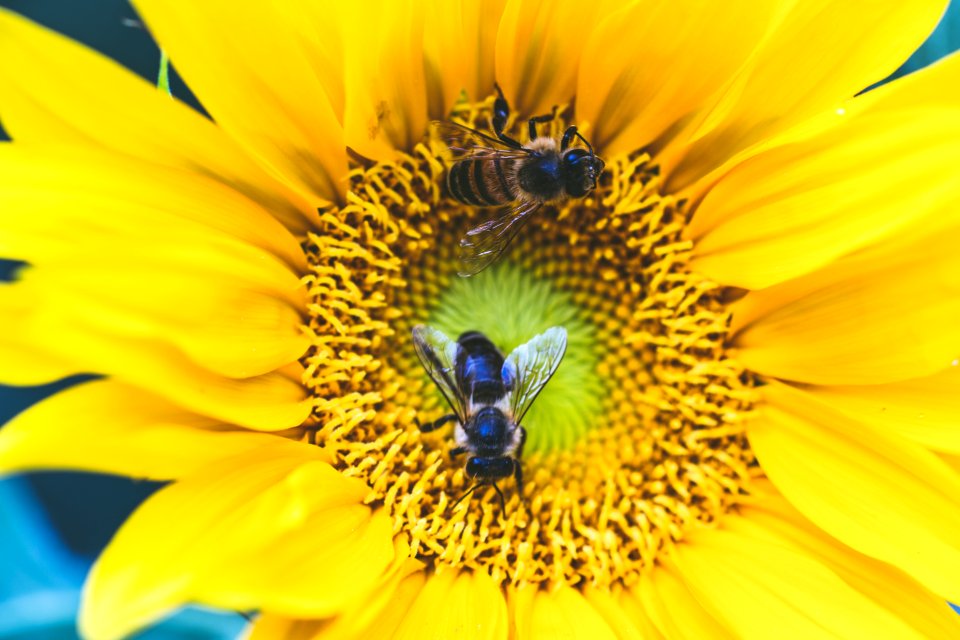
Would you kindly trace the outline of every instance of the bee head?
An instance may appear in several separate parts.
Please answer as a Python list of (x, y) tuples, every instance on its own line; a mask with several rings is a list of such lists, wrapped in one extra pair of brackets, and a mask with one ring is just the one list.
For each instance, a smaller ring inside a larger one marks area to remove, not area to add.
[(580, 198), (585, 196), (597, 186), (597, 181), (604, 167), (604, 162), (591, 151), (576, 146), (564, 152), (562, 162), (562, 169), (564, 188), (568, 195), (575, 198)]
[(491, 481), (506, 478), (513, 474), (515, 462), (512, 458), (501, 456), (486, 457), (474, 456), (468, 459), (465, 469), (466, 473), (469, 477), (483, 481)]

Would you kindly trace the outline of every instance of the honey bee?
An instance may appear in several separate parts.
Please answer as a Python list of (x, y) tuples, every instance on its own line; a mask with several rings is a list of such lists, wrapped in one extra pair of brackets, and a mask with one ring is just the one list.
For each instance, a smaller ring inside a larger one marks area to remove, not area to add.
[(465, 468), (466, 475), (477, 482), (460, 500), (479, 486), (490, 484), (495, 488), (505, 511), (504, 499), (496, 481), (513, 475), (518, 492), (522, 496), (522, 472), (520, 460), (527, 433), (521, 423), (528, 409), (559, 366), (566, 350), (567, 334), (563, 327), (553, 327), (513, 350), (507, 359), (486, 336), (476, 331), (464, 332), (455, 342), (438, 330), (422, 324), (413, 328), (414, 347), (424, 368), (444, 396), (453, 412), (427, 424), (419, 425), (422, 432), (430, 432), (449, 422), (456, 422), (455, 439), (457, 446), (451, 450), (452, 457), (469, 453)]
[[(503, 133), (511, 111), (500, 87), (494, 84), (498, 95), (493, 105), (492, 126), (495, 137), (453, 122), (433, 122), (434, 129), (447, 143), (453, 157), (446, 176), (446, 187), (449, 195), (461, 203), (481, 207), (507, 207), (501, 215), (469, 230), (460, 241), (459, 252), (461, 267), (458, 274), (464, 277), (475, 275), (496, 261), (530, 217), (544, 205), (562, 201), (568, 198), (583, 198), (595, 189), (604, 164), (575, 126), (568, 127), (559, 141), (555, 137), (537, 135), (537, 125), (554, 120), (556, 113), (531, 118), (528, 122), (529, 142), (523, 144)], [(581, 141), (586, 148), (572, 145), (576, 140)]]

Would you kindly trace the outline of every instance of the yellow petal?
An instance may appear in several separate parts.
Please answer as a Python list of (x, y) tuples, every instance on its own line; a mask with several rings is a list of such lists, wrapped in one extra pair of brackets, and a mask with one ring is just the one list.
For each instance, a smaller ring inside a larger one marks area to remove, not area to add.
[(578, 591), (566, 585), (562, 585), (549, 592), (538, 590), (534, 584), (519, 588), (513, 588), (508, 591), (509, 605), (515, 631), (515, 640), (530, 640), (542, 638), (564, 638), (570, 640), (616, 640), (617, 636), (601, 615), (596, 611)]
[(90, 151), (97, 145), (126, 157), (199, 172), (247, 194), (290, 228), (300, 232), (310, 227), (317, 203), (283, 184), (257, 165), (222, 129), (182, 103), (171, 99), (152, 85), (103, 56), (6, 11), (0, 10), (0, 115), (7, 130), (18, 143), (77, 146)]
[(285, 441), (250, 454), (235, 456), (166, 487), (152, 496), (127, 520), (95, 564), (86, 583), (79, 625), (86, 638), (120, 638), (187, 602), (244, 610), (262, 608), (294, 616), (323, 617), (333, 615), (359, 594), (370, 591), (394, 557), (389, 518), (361, 504), (368, 490), (362, 482), (345, 478), (326, 463), (320, 448)]
[(393, 640), (421, 640), (425, 638), (448, 638), (467, 637), (478, 640), (499, 640), (507, 637), (508, 624), (506, 603), (498, 585), (485, 572), (459, 573), (454, 570), (447, 570), (434, 575), (429, 578), (393, 635)]
[(951, 366), (934, 375), (881, 385), (841, 386), (824, 386), (806, 387), (806, 392), (818, 398), (826, 404), (854, 419), (867, 424), (876, 429), (892, 433), (934, 450), (955, 454), (960, 454), (960, 394), (960, 366)]
[(0, 383), (15, 386), (36, 386), (45, 384), (65, 378), (81, 372), (69, 360), (57, 357), (43, 350), (27, 344), (11, 341), (9, 337), (5, 338), (0, 337), (0, 361), (3, 365), (0, 375)]
[(577, 90), (577, 78), (581, 55), (589, 34), (600, 19), (612, 12), (620, 3), (593, 3), (588, 5), (572, 2), (539, 2), (535, 0), (508, 0), (501, 18), (496, 44), (496, 77), (513, 111), (527, 117), (547, 113), (555, 106), (569, 103)]
[(22, 277), (36, 287), (40, 308), (30, 312), (78, 315), (94, 326), (140, 337), (167, 339), (180, 346), (202, 365), (235, 378), (265, 373), (300, 356), (307, 346), (298, 313), (306, 305), (299, 277), (271, 253), (303, 269), (304, 257), (294, 237), (266, 213), (212, 181), (185, 173), (102, 156), (81, 157), (21, 148), (19, 144), (0, 150), (0, 204), (8, 213), (0, 251), (42, 265), (41, 269), (25, 270)]
[(922, 69), (880, 85), (846, 100), (833, 110), (826, 110), (772, 140), (761, 148), (774, 147), (805, 139), (812, 135), (818, 135), (845, 119), (865, 113), (890, 113), (917, 108), (940, 109), (957, 109), (959, 95), (952, 89), (960, 85), (960, 55), (955, 54), (946, 56)]
[(228, 237), (271, 253), (300, 273), (306, 270), (306, 262), (297, 239), (266, 210), (232, 189), (192, 171), (161, 166), (112, 153), (76, 148), (55, 148), (27, 143), (0, 145), (0, 207), (4, 212), (4, 233), (0, 240), (0, 250), (4, 255), (22, 257), (34, 265), (50, 257), (62, 257), (65, 252), (81, 250), (84, 243), (98, 241), (113, 246), (150, 244), (154, 242), (196, 239), (206, 243), (211, 238)]
[(591, 123), (589, 136), (594, 146), (610, 154), (648, 147), (664, 133), (681, 126), (708, 103), (708, 99), (729, 80), (757, 45), (770, 25), (777, 2), (677, 2), (666, 0), (647, 0), (625, 8), (605, 18), (588, 37), (580, 64), (577, 92), (577, 119)]
[(373, 589), (371, 593), (364, 593), (347, 605), (342, 613), (334, 618), (321, 620), (297, 619), (267, 612), (259, 616), (251, 632), (250, 640), (271, 640), (275, 638), (310, 640), (348, 640), (369, 638), (390, 637), (421, 590), (424, 582), (424, 564), (410, 557), (410, 546), (402, 535), (394, 539), (395, 557), (393, 565), (386, 571), (382, 579)]
[(429, 0), (424, 18), (424, 48), (426, 56), (427, 73), (440, 88), (443, 103), (436, 117), (443, 118), (464, 91), (468, 100), (480, 101), (493, 93), (495, 45), (500, 19), (506, 0), (464, 0), (460, 2), (451, 2), (447, 0)]
[(946, 464), (957, 473), (960, 474), (960, 456), (955, 455), (951, 454), (939, 453), (936, 455)]
[(346, 107), (344, 126), (347, 145), (365, 157), (377, 160), (393, 159), (396, 150), (409, 151), (425, 138), (428, 120), (427, 85), (424, 70), (423, 24), (424, 4), (411, 0), (378, 0), (371, 2), (348, 4), (343, 17), (346, 27)]
[(878, 603), (847, 583), (810, 553), (786, 543), (783, 539), (747, 521), (734, 530), (702, 531), (676, 547), (671, 555), (678, 570), (698, 601), (712, 611), (732, 629), (735, 637), (747, 639), (788, 638), (924, 638), (919, 633)]
[(724, 521), (724, 528), (748, 535), (763, 536), (782, 545), (788, 544), (807, 553), (832, 571), (850, 586), (875, 602), (879, 607), (896, 616), (923, 638), (945, 638), (956, 637), (960, 628), (960, 619), (944, 600), (925, 589), (903, 572), (886, 563), (872, 559), (845, 546), (816, 527), (791, 506), (767, 481), (759, 481), (751, 490), (758, 496), (743, 511), (744, 517), (730, 518)]
[(671, 639), (694, 640), (702, 638), (732, 639), (736, 636), (718, 617), (704, 606), (678, 576), (675, 567), (668, 565), (658, 565), (654, 570), (641, 576), (640, 581), (631, 598), (640, 604), (663, 637)]
[[(129, 338), (166, 342), (182, 350), (195, 364), (229, 377), (242, 378), (268, 373), (300, 358), (310, 344), (303, 330), (300, 312), (306, 301), (291, 305), (289, 297), (300, 297), (299, 280), (287, 271), (288, 281), (280, 291), (271, 291), (254, 279), (263, 272), (244, 277), (257, 262), (236, 260), (238, 274), (209, 264), (206, 248), (190, 256), (195, 248), (183, 246), (159, 247), (150, 245), (149, 250), (131, 251), (127, 259), (113, 256), (82, 261), (68, 260), (25, 270), (17, 287), (29, 289), (36, 305), (30, 312), (39, 322), (75, 324), (115, 335), (118, 340)], [(213, 259), (229, 264), (234, 258), (216, 250)], [(261, 258), (258, 266), (266, 266)]]
[(862, 553), (894, 565), (939, 595), (954, 600), (960, 597), (960, 546), (955, 535), (960, 526), (960, 477), (932, 453), (895, 435), (876, 430), (841, 415), (808, 395), (779, 383), (764, 387), (765, 404), (760, 415), (748, 430), (748, 437), (764, 471), (781, 493), (815, 525)]
[(959, 99), (958, 91), (960, 75), (960, 53), (954, 52), (919, 70), (873, 89), (850, 102), (860, 105), (862, 109), (878, 109), (890, 110), (919, 105), (956, 107)]
[[(323, 620), (295, 619), (267, 612), (259, 617), (253, 627), (249, 640), (274, 640), (280, 638), (284, 640), (365, 640), (369, 638), (391, 638), (422, 591), (427, 578), (421, 564), (408, 558), (400, 563), (401, 570), (393, 572), (389, 578), (375, 588), (365, 599), (336, 618)], [(412, 565), (421, 565), (414, 570)]]
[(652, 628), (652, 623), (645, 627), (638, 624), (637, 616), (630, 614), (608, 589), (603, 589), (590, 586), (583, 588), (583, 596), (589, 603), (603, 618), (618, 639), (623, 640), (640, 640), (649, 639)]
[(366, 594), (351, 604), (347, 611), (324, 626), (323, 631), (318, 637), (327, 640), (354, 638), (382, 637), (384, 625), (391, 625), (394, 629), (399, 623), (399, 616), (394, 617), (397, 612), (391, 610), (409, 611), (414, 595), (419, 594), (423, 584), (423, 572), (425, 565), (418, 560), (411, 558), (409, 545), (404, 539), (398, 538), (394, 540), (395, 552), (395, 562), (382, 581), (375, 588), (373, 594)]
[(323, 640), (332, 640), (332, 638), (354, 638), (358, 640), (364, 640), (368, 638), (392, 638), (410, 609), (425, 587), (427, 576), (424, 571), (417, 571), (403, 578), (399, 583), (395, 591), (393, 591), (389, 601), (379, 614), (361, 634), (347, 636), (333, 636), (329, 638), (323, 634), (318, 637)]
[(858, 0), (847, 2), (818, 0), (795, 3), (781, 13), (781, 20), (725, 89), (715, 105), (691, 125), (689, 137), (679, 138), (673, 149), (666, 151), (662, 160), (669, 175), (666, 189), (676, 193), (755, 145), (820, 112), (837, 108), (842, 101), (893, 72), (924, 40), (935, 27), (947, 4), (944, 0), (927, 0), (911, 3)]
[(70, 469), (118, 474), (154, 480), (166, 480), (197, 472), (219, 459), (254, 450), (274, 442), (277, 437), (231, 429), (211, 419), (188, 412), (156, 396), (112, 380), (97, 380), (78, 385), (50, 396), (11, 419), (0, 431), (0, 473), (11, 473), (36, 469)]
[[(633, 591), (626, 589), (619, 589), (614, 597), (620, 608), (631, 621), (644, 640), (665, 640), (665, 636), (653, 621), (652, 616)], [(678, 638), (683, 637), (676, 633), (671, 637)], [(620, 633), (618, 627), (613, 627), (615, 632)]]
[(249, 630), (249, 635), (246, 636), (247, 640), (317, 640), (324, 637), (322, 633), (327, 622), (323, 620), (301, 619), (286, 617), (263, 611), (255, 620)]
[[(202, 576), (197, 587), (197, 600), (208, 605), (241, 610), (256, 608), (282, 612), (286, 615), (308, 617), (329, 617), (342, 610), (361, 594), (369, 595), (393, 557), (391, 534), (392, 520), (381, 511), (371, 515), (368, 507), (358, 504), (347, 507), (327, 508), (305, 517), (296, 512), (299, 531), (276, 535), (227, 559), (209, 575)], [(311, 483), (326, 479), (319, 475), (304, 474), (304, 490), (313, 491)], [(252, 525), (251, 533), (260, 538), (259, 525)], [(272, 508), (261, 515), (273, 514)]]
[[(733, 306), (732, 329), (738, 360), (753, 370), (766, 375), (816, 384), (878, 384), (933, 374), (947, 366), (960, 354), (960, 332), (953, 330), (960, 322), (960, 255), (956, 249), (955, 226), (931, 237), (882, 243), (856, 253), (820, 271), (750, 294)], [(954, 218), (952, 211), (943, 211), (943, 217)]]
[(197, 365), (168, 344), (153, 340), (124, 337), (73, 321), (56, 314), (36, 314), (36, 298), (23, 287), (14, 285), (0, 288), (0, 315), (6, 318), (4, 341), (26, 345), (57, 362), (66, 361), (75, 371), (106, 374), (137, 387), (154, 392), (189, 410), (228, 423), (256, 429), (277, 430), (299, 426), (311, 412), (311, 404), (295, 370), (271, 373), (249, 378), (235, 379), (217, 375)]
[(273, 3), (269, 10), (277, 12), (278, 30), (290, 30), (294, 35), (286, 35), (302, 48), (313, 73), (308, 80), (319, 84), (341, 126), (344, 118), (345, 92), (344, 72), (345, 66), (345, 49), (342, 7), (340, 3), (304, 1)]
[(779, 147), (758, 155), (741, 164), (714, 186), (699, 206), (687, 234), (696, 241), (692, 268), (723, 284), (752, 289), (763, 288), (809, 272), (859, 248), (960, 203), (960, 187), (954, 179), (960, 169), (960, 109), (913, 108), (894, 111), (880, 111), (841, 120), (841, 124), (807, 140)]
[(93, 372), (115, 372), (115, 377), (142, 388), (148, 389), (196, 412), (248, 428), (264, 430), (281, 430), (301, 425), (311, 411), (311, 403), (300, 383), (276, 373), (241, 379), (226, 378), (201, 369), (165, 345), (135, 340), (117, 341), (114, 336), (107, 336), (90, 331), (73, 333), (61, 330), (59, 334), (62, 339), (75, 341), (76, 352), (90, 357), (77, 357), (77, 361), (91, 361)]
[[(249, 152), (283, 180), (317, 199), (340, 200), (344, 192), (347, 163), (342, 128), (328, 93), (329, 86), (342, 83), (342, 69), (337, 67), (317, 68), (318, 61), (338, 61), (337, 49), (317, 44), (324, 29), (337, 29), (337, 22), (316, 26), (316, 32), (297, 26), (295, 21), (309, 18), (310, 12), (298, 12), (272, 3), (248, 3), (208, 2), (171, 3), (160, 0), (136, 0), (135, 6), (156, 39), (214, 120)], [(319, 79), (319, 74), (330, 74), (324, 82)]]
[[(256, 248), (212, 234), (198, 234), (196, 238), (179, 238), (168, 242), (159, 238), (145, 246), (129, 245), (106, 234), (38, 259), (39, 266), (21, 270), (15, 290), (31, 297), (30, 316), (50, 324), (76, 322), (116, 336), (166, 341), (182, 349), (199, 365), (231, 377), (247, 377), (271, 371), (297, 359), (309, 344), (303, 333), (301, 316), (307, 303), (298, 277), (273, 257)], [(26, 255), (45, 252), (44, 232), (12, 231), (4, 238), (26, 248)], [(50, 346), (70, 352), (74, 345), (62, 344)], [(26, 318), (17, 321), (25, 326)]]

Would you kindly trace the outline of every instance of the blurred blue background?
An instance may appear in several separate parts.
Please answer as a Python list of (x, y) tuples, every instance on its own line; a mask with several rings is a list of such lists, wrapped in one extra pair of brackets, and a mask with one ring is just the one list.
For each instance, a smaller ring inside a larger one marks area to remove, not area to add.
[[(160, 485), (103, 475), (71, 473), (35, 473), (0, 481), (0, 640), (23, 638), (76, 639), (74, 628), (79, 590), (88, 567), (126, 516)], [(12, 9), (103, 52), (152, 82), (157, 78), (159, 51), (126, 0), (0, 0), (0, 6)], [(216, 639), (237, 637), (247, 622), (240, 615), (191, 609), (138, 636), (153, 640), (168, 638)], [(960, 48), (960, 2), (956, 2), (931, 38), (893, 77), (908, 73)], [(0, 386), (0, 423), (49, 394), (77, 380), (37, 388), (21, 389)], [(170, 86), (175, 96), (201, 109), (173, 69)], [(0, 260), (0, 280), (10, 279), (16, 264)], [(6, 138), (1, 128), (0, 139)]]

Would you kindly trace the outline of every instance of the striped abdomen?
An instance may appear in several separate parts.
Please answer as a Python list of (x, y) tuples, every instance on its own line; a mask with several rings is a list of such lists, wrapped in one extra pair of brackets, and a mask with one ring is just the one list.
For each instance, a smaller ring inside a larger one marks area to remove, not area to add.
[(455, 199), (465, 204), (480, 206), (496, 206), (506, 204), (517, 199), (515, 188), (511, 186), (513, 181), (510, 160), (506, 160), (497, 155), (489, 155), (460, 160), (450, 167), (446, 179), (448, 193)]

